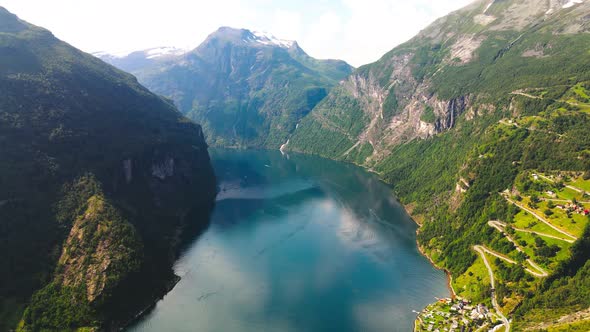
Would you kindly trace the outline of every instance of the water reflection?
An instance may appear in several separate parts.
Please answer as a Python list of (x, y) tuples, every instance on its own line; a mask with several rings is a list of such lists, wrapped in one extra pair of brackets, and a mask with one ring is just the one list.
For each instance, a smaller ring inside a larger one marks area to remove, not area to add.
[(130, 330), (137, 331), (409, 331), (414, 318), (413, 309), (420, 309), (436, 296), (447, 296), (444, 273), (434, 270), (415, 248), (415, 226), (391, 195), (389, 189), (373, 176), (353, 166), (312, 157), (291, 154), (289, 159), (276, 152), (216, 150), (211, 154), (220, 184), (220, 191), (210, 227), (179, 260), (174, 269), (183, 279), (148, 316)]

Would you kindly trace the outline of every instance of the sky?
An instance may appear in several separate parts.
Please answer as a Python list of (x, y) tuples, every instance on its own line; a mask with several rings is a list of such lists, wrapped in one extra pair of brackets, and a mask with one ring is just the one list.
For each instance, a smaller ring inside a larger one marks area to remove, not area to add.
[(211, 33), (222, 26), (269, 32), (281, 39), (296, 40), (309, 55), (318, 58), (343, 59), (356, 67), (375, 61), (392, 48), (409, 39), (437, 18), (466, 5), (473, 0), (205, 0), (0, 0), (0, 5), (27, 21), (50, 30), (59, 38), (87, 52), (103, 51), (116, 54), (122, 54), (151, 47), (172, 46), (189, 49), (195, 48)]

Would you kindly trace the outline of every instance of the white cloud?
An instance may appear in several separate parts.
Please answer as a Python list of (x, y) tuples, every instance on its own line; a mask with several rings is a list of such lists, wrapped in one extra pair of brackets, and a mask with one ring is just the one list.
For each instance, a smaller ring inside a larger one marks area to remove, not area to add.
[(318, 19), (310, 25), (308, 32), (302, 40), (302, 47), (313, 54), (311, 55), (321, 58), (344, 58), (341, 56), (335, 56), (335, 54), (340, 54), (339, 49), (338, 41), (342, 35), (346, 32), (343, 25), (342, 18), (331, 10), (320, 15)]
[[(445, 0), (441, 1), (421, 0), (408, 1), (404, 0), (342, 0), (345, 9), (340, 13), (344, 28), (337, 37), (330, 41), (325, 41), (321, 46), (313, 43), (309, 44), (309, 52), (320, 57), (343, 58), (355, 65), (359, 65), (374, 61), (397, 45), (406, 41), (437, 18), (453, 10), (468, 4), (472, 0)], [(310, 31), (310, 36), (316, 32)]]
[(467, 4), (472, 0), (227, 0), (206, 1), (162, 0), (54, 0), (50, 1), (30, 0), (0, 0), (0, 4), (29, 22), (48, 28), (58, 37), (86, 51), (122, 52), (158, 46), (195, 47), (209, 34), (221, 26), (241, 27), (271, 32), (279, 38), (296, 39), (310, 55), (322, 58), (341, 58), (357, 66), (373, 61), (398, 44), (408, 39), (435, 19)]
[(297, 40), (301, 38), (302, 29), (303, 21), (300, 13), (279, 9), (274, 11), (270, 25), (270, 29), (265, 29), (266, 31), (271, 33), (281, 38), (282, 39)]

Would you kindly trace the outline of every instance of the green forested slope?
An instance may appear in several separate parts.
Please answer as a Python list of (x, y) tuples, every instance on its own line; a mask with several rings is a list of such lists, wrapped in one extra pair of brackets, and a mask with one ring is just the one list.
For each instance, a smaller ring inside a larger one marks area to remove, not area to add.
[(154, 95), (137, 83), (136, 79), (58, 40), (48, 31), (22, 21), (0, 7), (0, 189), (0, 250), (2, 261), (0, 268), (0, 330), (14, 329), (22, 316), (22, 330), (64, 330), (86, 327), (114, 328), (161, 295), (175, 279), (171, 268), (180, 229), (205, 227), (215, 191), (215, 182), (203, 136), (199, 126), (188, 121), (169, 103)]
[[(479, 1), (434, 23), (411, 40), (388, 53), (375, 63), (357, 69), (345, 82), (335, 89), (306, 117), (290, 139), (287, 149), (353, 162), (371, 169), (392, 185), (397, 196), (422, 223), (418, 239), (425, 252), (457, 279), (470, 281), (472, 290), (463, 290), (464, 284), (455, 284), (460, 295), (490, 303), (489, 285), (477, 280), (468, 269), (477, 261), (472, 246), (480, 244), (505, 255), (516, 255), (515, 248), (503, 235), (488, 224), (489, 219), (514, 222), (518, 210), (499, 194), (518, 187), (518, 176), (537, 172), (590, 173), (590, 117), (587, 93), (590, 79), (590, 4), (585, 3), (565, 8), (558, 2), (527, 0), (523, 1), (493, 1)], [(498, 264), (497, 276), (499, 283), (497, 290), (503, 310), (515, 319), (517, 329), (588, 307), (585, 295), (590, 287), (584, 271), (587, 256), (575, 244), (561, 254), (577, 262), (566, 269), (560, 267), (550, 270), (552, 276), (546, 280), (529, 276), (523, 272), (523, 267)], [(536, 259), (552, 266), (554, 258), (550, 255)], [(587, 241), (587, 231), (578, 242)]]
[[(293, 41), (276, 40), (272, 37), (242, 29), (223, 27), (213, 33), (197, 48), (183, 55), (161, 59), (152, 59), (144, 65), (134, 65), (137, 61), (119, 67), (136, 75), (140, 81), (154, 92), (172, 99), (187, 116), (201, 124), (209, 143), (217, 146), (270, 148), (277, 149), (283, 144), (302, 118), (309, 113), (314, 106), (326, 96), (330, 89), (351, 72), (352, 67), (340, 60), (318, 60), (310, 57)], [(104, 58), (114, 64), (121, 64), (121, 59), (114, 62), (112, 58)]]

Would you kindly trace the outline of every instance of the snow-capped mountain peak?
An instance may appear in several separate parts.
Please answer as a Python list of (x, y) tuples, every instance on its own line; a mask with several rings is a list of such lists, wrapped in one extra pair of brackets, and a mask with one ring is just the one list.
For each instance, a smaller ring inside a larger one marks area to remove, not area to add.
[(294, 41), (288, 40), (280, 39), (271, 34), (267, 32), (252, 31), (253, 38), (254, 39), (252, 40), (265, 45), (274, 45), (279, 46), (285, 48), (290, 48), (294, 43)]

